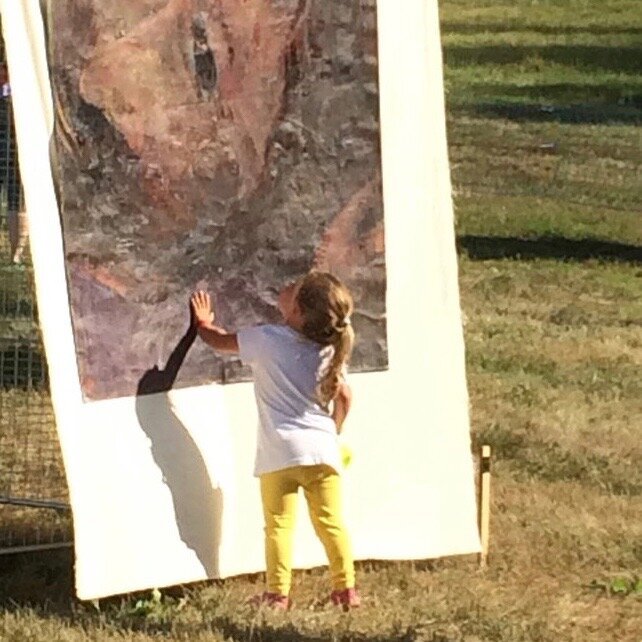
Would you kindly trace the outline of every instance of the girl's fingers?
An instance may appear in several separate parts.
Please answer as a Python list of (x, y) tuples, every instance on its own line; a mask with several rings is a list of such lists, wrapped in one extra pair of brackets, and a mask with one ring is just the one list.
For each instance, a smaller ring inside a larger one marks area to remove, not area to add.
[(196, 310), (210, 312), (211, 314), (211, 299), (210, 295), (206, 292), (202, 291), (197, 291), (191, 296), (190, 300), (192, 307)]
[(209, 298), (208, 296), (205, 292), (201, 291), (196, 291), (198, 292), (193, 293), (191, 297), (191, 301), (195, 303), (200, 305), (201, 304)]

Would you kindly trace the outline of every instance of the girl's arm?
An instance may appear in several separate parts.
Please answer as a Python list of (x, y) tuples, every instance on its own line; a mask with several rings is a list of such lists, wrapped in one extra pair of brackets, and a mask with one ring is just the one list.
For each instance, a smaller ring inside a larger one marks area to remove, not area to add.
[(192, 323), (196, 326), (198, 334), (203, 341), (217, 351), (232, 354), (239, 354), (239, 347), (236, 333), (229, 333), (224, 329), (213, 324), (214, 318), (214, 314), (212, 310), (210, 294), (202, 291), (198, 291), (193, 294), (190, 300), (190, 304), (192, 316)]
[(343, 428), (343, 424), (350, 410), (352, 402), (352, 392), (350, 387), (347, 382), (343, 381), (340, 385), (337, 395), (333, 401), (332, 419), (333, 419), (336, 425), (338, 434), (341, 434)]

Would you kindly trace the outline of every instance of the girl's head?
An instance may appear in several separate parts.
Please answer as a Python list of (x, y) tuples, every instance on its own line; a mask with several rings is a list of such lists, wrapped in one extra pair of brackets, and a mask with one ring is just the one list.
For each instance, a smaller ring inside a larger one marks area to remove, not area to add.
[(353, 309), (353, 301), (349, 290), (334, 276), (325, 272), (312, 271), (284, 288), (279, 295), (278, 306), (286, 322), (309, 339), (323, 346), (331, 346), (334, 350), (330, 363), (319, 384), (318, 393), (321, 404), (325, 406), (336, 396), (340, 384), (342, 367), (349, 360), (354, 341), (354, 333), (350, 319)]

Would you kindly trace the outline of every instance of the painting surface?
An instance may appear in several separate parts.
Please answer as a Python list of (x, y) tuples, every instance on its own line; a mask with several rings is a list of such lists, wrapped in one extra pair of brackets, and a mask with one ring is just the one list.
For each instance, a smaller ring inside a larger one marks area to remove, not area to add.
[[(188, 325), (187, 297), (194, 288), (208, 289), (214, 296), (218, 323), (231, 330), (250, 324), (277, 321), (276, 294), (280, 285), (314, 267), (334, 272), (352, 288), (357, 308), (353, 319), (358, 339), (352, 363), (353, 372), (387, 367), (384, 242), (377, 67), (376, 6), (374, 0), (100, 0), (60, 0), (52, 4), (49, 37), (49, 57), (55, 97), (58, 186), (75, 343), (83, 393), (87, 400), (134, 395), (144, 374), (167, 359)], [(249, 372), (235, 359), (221, 360), (198, 343), (190, 350), (177, 379), (176, 386), (247, 379)]]

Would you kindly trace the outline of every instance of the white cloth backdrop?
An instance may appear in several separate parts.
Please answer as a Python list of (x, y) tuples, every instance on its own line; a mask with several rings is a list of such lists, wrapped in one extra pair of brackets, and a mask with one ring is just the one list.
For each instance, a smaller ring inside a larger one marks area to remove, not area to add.
[[(81, 396), (67, 295), (61, 232), (49, 158), (52, 112), (39, 0), (0, 0), (16, 113), (18, 142), (28, 212), (39, 309), (50, 375), (53, 401), (74, 514), (77, 594), (80, 598), (91, 599), (135, 590), (264, 570), (263, 533), (257, 481), (252, 476), (256, 420), (251, 384), (205, 386), (145, 397), (84, 403)], [(388, 293), (389, 371), (350, 376), (356, 401), (346, 429), (355, 457), (346, 474), (346, 508), (357, 559), (421, 559), (479, 551), (453, 224), (446, 141), (441, 51), (436, 0), (404, 0), (402, 12), (397, 0), (379, 0), (380, 78)], [(326, 561), (303, 510), (296, 545), (296, 567), (312, 567)]]

